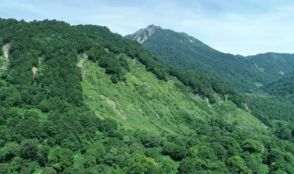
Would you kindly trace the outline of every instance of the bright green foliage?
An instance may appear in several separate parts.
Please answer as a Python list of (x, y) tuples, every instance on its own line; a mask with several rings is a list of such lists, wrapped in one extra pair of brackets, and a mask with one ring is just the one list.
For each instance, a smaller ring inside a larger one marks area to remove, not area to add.
[(234, 156), (228, 159), (228, 164), (232, 173), (247, 174), (248, 174), (252, 173), (247, 166), (245, 161), (239, 156)]
[[(177, 80), (170, 79), (166, 81), (159, 80), (151, 73), (147, 72), (142, 64), (129, 60), (130, 72), (126, 76), (127, 78), (125, 82), (114, 85), (105, 74), (103, 69), (97, 67), (90, 61), (85, 63), (85, 67), (87, 71), (86, 75), (82, 83), (86, 101), (90, 107), (94, 110), (97, 116), (101, 118), (109, 117), (114, 118), (125, 127), (130, 128), (139, 128), (158, 133), (167, 131), (173, 133), (182, 131), (186, 132), (188, 127), (193, 127), (193, 121), (198, 122), (194, 119), (203, 119), (213, 117), (224, 117), (225, 120), (230, 120), (239, 119), (239, 114), (244, 118), (248, 118), (247, 120), (240, 122), (240, 126), (259, 123), (253, 127), (264, 127), (248, 114), (235, 107), (235, 105), (228, 101), (224, 103), (220, 102), (211, 107), (197, 95), (193, 95), (191, 91)], [(179, 88), (180, 84), (183, 88)], [(226, 113), (231, 112), (231, 114)]]
[(48, 157), (48, 163), (58, 172), (60, 172), (69, 167), (73, 164), (73, 153), (70, 149), (64, 148), (56, 147), (49, 152)]
[(146, 156), (139, 154), (135, 154), (130, 160), (128, 163), (132, 165), (130, 166), (129, 166), (127, 171), (126, 172), (131, 174), (148, 173), (161, 173), (161, 165), (157, 163), (156, 162), (154, 159), (146, 157)]
[(242, 148), (246, 151), (250, 152), (251, 153), (258, 153), (262, 152), (263, 148), (262, 144), (259, 141), (251, 139), (246, 139), (248, 140), (245, 140), (242, 146)]

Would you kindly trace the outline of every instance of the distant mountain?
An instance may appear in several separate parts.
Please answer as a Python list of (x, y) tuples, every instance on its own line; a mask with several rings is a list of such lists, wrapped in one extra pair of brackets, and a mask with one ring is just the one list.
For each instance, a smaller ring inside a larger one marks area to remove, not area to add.
[(272, 53), (266, 53), (264, 54), (260, 54), (252, 56), (249, 56), (247, 57), (249, 61), (250, 62), (254, 63), (257, 69), (258, 69), (266, 74), (268, 74), (274, 79), (278, 79), (283, 77), (287, 74), (293, 71), (294, 71), (294, 54), (290, 54)]
[[(153, 25), (151, 25), (146, 28), (140, 30), (134, 34), (126, 36), (128, 38), (137, 41), (159, 58), (163, 62), (175, 67), (189, 69), (197, 71), (221, 78), (223, 80), (239, 91), (253, 91), (280, 78), (285, 74), (294, 70), (292, 64), (294, 64), (294, 55), (286, 54), (279, 54), (271, 53), (247, 57), (223, 53), (210, 47), (202, 42), (189, 35), (158, 27)], [(282, 57), (282, 60), (277, 60), (277, 57)]]

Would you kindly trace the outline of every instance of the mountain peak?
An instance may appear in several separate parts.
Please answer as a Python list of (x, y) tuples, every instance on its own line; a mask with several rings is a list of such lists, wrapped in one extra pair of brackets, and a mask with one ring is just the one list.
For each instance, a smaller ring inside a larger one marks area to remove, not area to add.
[(150, 25), (145, 28), (141, 29), (135, 33), (131, 35), (126, 36), (126, 37), (136, 41), (140, 43), (141, 44), (142, 44), (148, 40), (154, 33), (162, 29), (160, 28), (162, 27), (156, 26), (152, 24), (153, 25)]
[[(145, 30), (155, 30), (162, 29), (160, 28), (162, 27), (158, 26), (152, 24), (148, 26), (145, 28)], [(143, 29), (143, 30), (144, 30), (144, 29)]]

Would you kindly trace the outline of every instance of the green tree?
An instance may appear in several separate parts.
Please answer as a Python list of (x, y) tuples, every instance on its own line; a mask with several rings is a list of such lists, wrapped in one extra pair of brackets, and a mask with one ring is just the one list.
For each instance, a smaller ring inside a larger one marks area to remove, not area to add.
[(239, 156), (234, 156), (230, 158), (229, 157), (227, 164), (228, 162), (228, 166), (229, 166), (232, 173), (245, 174), (251, 174), (252, 172), (247, 166), (245, 161), (244, 160), (244, 159)]
[(38, 149), (37, 144), (38, 146), (38, 141), (35, 139), (26, 139), (22, 141), (20, 149), (20, 156), (25, 159), (36, 160), (38, 157)]
[(49, 165), (58, 172), (62, 172), (65, 169), (69, 167), (73, 164), (73, 153), (70, 149), (58, 147), (54, 147), (56, 148), (51, 149), (48, 155)]
[(145, 156), (141, 154), (134, 154), (133, 156), (132, 154), (130, 161), (129, 159), (128, 165), (126, 169), (126, 172), (132, 174), (147, 174), (160, 173), (162, 169), (162, 166), (159, 164), (153, 159)]
[(248, 139), (244, 141), (242, 147), (245, 151), (247, 151), (251, 153), (258, 153), (262, 152), (263, 148), (263, 145), (258, 141), (253, 139)]

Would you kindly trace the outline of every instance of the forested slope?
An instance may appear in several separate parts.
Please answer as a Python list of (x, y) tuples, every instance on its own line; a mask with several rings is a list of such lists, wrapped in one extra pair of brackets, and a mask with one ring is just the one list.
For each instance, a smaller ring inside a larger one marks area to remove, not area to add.
[(0, 173), (150, 173), (226, 173), (293, 173), (294, 155), (294, 146), (292, 140), (278, 137), (274, 134), (272, 129), (264, 124), (249, 112), (241, 109), (244, 104), (238, 95), (223, 83), (202, 74), (174, 69), (161, 64), (147, 51), (138, 44), (112, 33), (106, 27), (92, 26), (71, 26), (67, 23), (55, 21), (28, 22), (0, 19), (0, 42), (3, 47), (1, 56), (0, 105)]
[(264, 88), (265, 91), (273, 95), (283, 96), (287, 96), (291, 97), (292, 96), (293, 98), (294, 92), (294, 73), (290, 73), (286, 75), (282, 78), (281, 79), (274, 82), (268, 85)]

